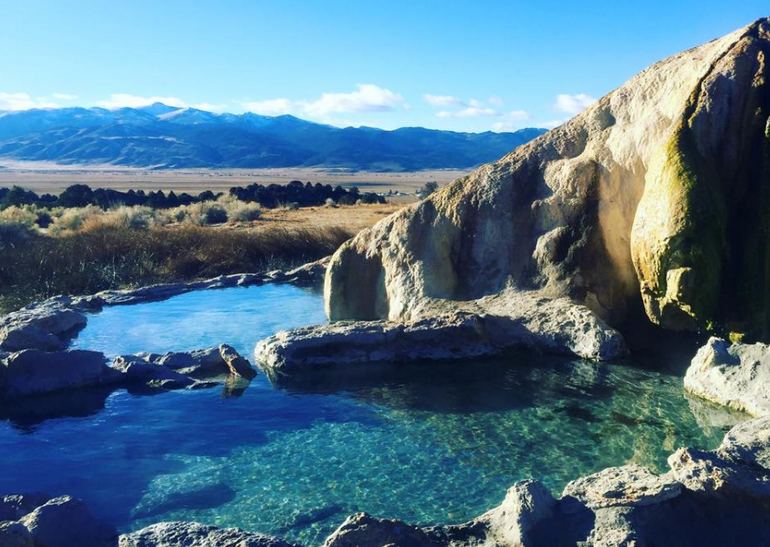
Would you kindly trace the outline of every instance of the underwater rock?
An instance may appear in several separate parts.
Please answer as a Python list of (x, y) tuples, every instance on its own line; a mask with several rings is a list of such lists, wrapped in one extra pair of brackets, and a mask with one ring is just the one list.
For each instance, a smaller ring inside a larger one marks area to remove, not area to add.
[(627, 352), (622, 336), (599, 319), (586, 307), (573, 304), (566, 299), (549, 299), (530, 293), (505, 292), (494, 297), (467, 304), (462, 309), (405, 322), (375, 321), (341, 322), (283, 331), (259, 342), (255, 349), (255, 358), (261, 366), (272, 373), (284, 375), (331, 366), (384, 362), (460, 359), (498, 354), (514, 348), (527, 348), (600, 360), (616, 358)]
[(643, 468), (631, 465), (606, 469), (595, 474), (575, 480), (566, 486), (562, 497), (555, 501), (542, 485), (532, 480), (515, 484), (500, 506), (466, 524), (423, 528), (398, 521), (379, 519), (363, 514), (351, 516), (327, 541), (326, 546), (402, 544), (396, 540), (404, 537), (407, 545), (476, 546), (480, 545), (495, 546), (524, 545), (540, 546), (585, 544), (597, 546), (638, 545), (748, 545), (766, 544), (770, 537), (770, 417), (739, 424), (729, 432), (717, 450), (708, 452), (682, 448), (669, 458), (671, 472), (657, 476)]
[(758, 416), (770, 415), (770, 346), (761, 343), (749, 344), (731, 344), (723, 339), (712, 337), (696, 354), (687, 370), (684, 380), (684, 386), (687, 391), (701, 398)]
[(51, 352), (36, 350), (24, 350), (10, 354), (0, 362), (0, 391), (5, 397), (12, 398), (79, 388), (117, 383), (121, 375), (107, 365), (105, 356), (100, 352), (81, 350), (70, 350)]
[(119, 547), (146, 547), (177, 546), (193, 547), (226, 546), (261, 547), (290, 547), (294, 545), (275, 538), (257, 533), (245, 532), (236, 528), (220, 528), (193, 522), (172, 522), (157, 523), (137, 531), (121, 535), (118, 543)]
[[(575, 480), (567, 485), (561, 498), (555, 499), (541, 483), (530, 480), (515, 483), (500, 505), (464, 524), (453, 525), (421, 526), (359, 513), (350, 516), (324, 542), (324, 547), (371, 546), (396, 545), (403, 547), (415, 546), (470, 547), (546, 546), (582, 544), (607, 547), (620, 545), (743, 546), (763, 545), (770, 543), (770, 420), (769, 416), (742, 423), (730, 430), (716, 450), (702, 451), (691, 448), (678, 449), (669, 459), (670, 471), (660, 476), (634, 465), (611, 468)], [(96, 545), (111, 532), (87, 513), (79, 502), (66, 496), (52, 500), (33, 496), (6, 496), (0, 499), (0, 514), (24, 525), (38, 545)], [(119, 546), (124, 547), (246, 545), (279, 547), (291, 544), (276, 538), (233, 528), (224, 529), (192, 522), (161, 522), (119, 537)], [(180, 499), (170, 498), (161, 503), (160, 509), (173, 508), (178, 502), (186, 507), (189, 500), (206, 507), (209, 495), (228, 495), (213, 487), (180, 494)], [(81, 543), (46, 543), (65, 518), (68, 526), (66, 538), (77, 537)], [(24, 532), (15, 526), (0, 527), (0, 533), (25, 541)]]
[(667, 329), (697, 331), (709, 323), (747, 325), (761, 334), (770, 333), (770, 316), (764, 313), (770, 300), (767, 271), (769, 201), (764, 199), (770, 179), (767, 132), (770, 103), (770, 19), (761, 19), (728, 35), (667, 58), (649, 67), (566, 123), (383, 220), (343, 244), (331, 258), (325, 282), (325, 303), (329, 320), (408, 320), (433, 315), (459, 302), (496, 294), (505, 289), (538, 291), (551, 298), (564, 297), (591, 309), (611, 325), (650, 321)]

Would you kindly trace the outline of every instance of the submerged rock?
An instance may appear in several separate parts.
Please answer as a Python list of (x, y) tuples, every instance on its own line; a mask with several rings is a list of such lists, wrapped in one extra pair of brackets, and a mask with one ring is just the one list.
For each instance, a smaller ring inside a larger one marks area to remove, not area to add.
[(120, 375), (106, 364), (106, 357), (100, 352), (81, 350), (69, 350), (54, 352), (48, 352), (37, 350), (23, 350), (9, 355), (0, 361), (0, 392), (6, 397), (12, 398), (101, 385), (117, 383), (120, 379)]
[(257, 533), (245, 532), (236, 528), (220, 528), (192, 522), (161, 522), (131, 533), (120, 535), (118, 543), (120, 547), (169, 547), (174, 546), (197, 547), (229, 546), (248, 547), (290, 547), (294, 545), (279, 539)]
[(770, 538), (770, 417), (739, 424), (727, 434), (721, 446), (716, 451), (679, 450), (670, 457), (671, 472), (658, 476), (641, 467), (632, 465), (607, 469), (569, 483), (560, 499), (554, 499), (544, 487), (535, 481), (525, 481), (515, 484), (500, 506), (465, 524), (448, 526), (421, 527), (398, 521), (378, 519), (362, 513), (350, 517), (327, 539), (326, 546), (370, 545), (495, 546), (544, 546), (584, 544), (598, 546), (639, 545), (678, 545), (685, 546), (766, 544)]
[(280, 332), (258, 343), (255, 349), (256, 360), (271, 373), (284, 375), (331, 366), (384, 362), (460, 359), (498, 354), (513, 348), (529, 348), (599, 360), (620, 357), (627, 351), (622, 336), (599, 319), (585, 307), (576, 305), (565, 299), (548, 299), (534, 294), (507, 292), (495, 297), (465, 304), (460, 311), (452, 311), (406, 322), (375, 321), (341, 322)]
[(761, 343), (749, 344), (731, 344), (723, 339), (712, 337), (704, 346), (699, 349), (685, 375), (684, 386), (687, 391), (704, 399), (758, 416), (770, 415), (770, 346)]

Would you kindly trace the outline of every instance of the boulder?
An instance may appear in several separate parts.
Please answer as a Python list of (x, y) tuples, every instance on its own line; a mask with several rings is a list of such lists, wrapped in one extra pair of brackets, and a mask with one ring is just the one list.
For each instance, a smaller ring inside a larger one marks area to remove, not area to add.
[(143, 353), (119, 356), (114, 359), (111, 368), (122, 375), (122, 381), (127, 384), (144, 384), (150, 387), (166, 389), (176, 389), (186, 387), (194, 388), (207, 387), (213, 384), (202, 379), (226, 375), (249, 379), (257, 375), (248, 360), (244, 358), (231, 346), (223, 343), (221, 346), (187, 352), (172, 352), (164, 354)]
[(0, 362), (0, 393), (9, 398), (47, 393), (61, 390), (87, 387), (114, 383), (120, 381), (120, 374), (107, 366), (105, 356), (100, 352), (81, 350), (69, 350), (53, 352), (47, 352), (39, 350), (23, 350), (10, 355)]
[(233, 347), (226, 344), (223, 344), (218, 347), (220, 356), (225, 363), (230, 374), (248, 379), (252, 378), (256, 375), (256, 371), (248, 360), (240, 355)]
[(566, 299), (550, 299), (534, 294), (508, 291), (496, 296), (465, 304), (457, 310), (406, 322), (376, 321), (341, 322), (280, 332), (258, 343), (255, 349), (256, 359), (264, 369), (278, 375), (286, 375), (335, 365), (357, 365), (370, 362), (461, 359), (498, 354), (512, 348), (527, 348), (600, 360), (620, 357), (627, 351), (622, 336), (599, 319), (587, 307), (577, 305)]
[(126, 355), (128, 356), (119, 356), (114, 359), (111, 367), (123, 375), (122, 382), (128, 385), (138, 383), (153, 386), (161, 387), (165, 389), (171, 389), (187, 387), (195, 383), (195, 380), (187, 376), (162, 365), (146, 360), (139, 356)]
[(669, 475), (656, 475), (647, 469), (637, 465), (626, 465), (624, 466), (607, 468), (597, 473), (574, 480), (565, 487), (562, 496), (566, 498), (574, 498), (590, 509), (597, 509), (620, 506), (641, 506), (657, 504), (670, 500), (680, 495), (683, 486)]
[(446, 312), (446, 308), (507, 290), (536, 291), (549, 298), (565, 298), (585, 306), (611, 325), (655, 324), (667, 329), (699, 332), (709, 323), (746, 325), (761, 335), (770, 333), (770, 316), (765, 313), (770, 294), (766, 273), (770, 203), (762, 199), (770, 178), (770, 156), (766, 155), (770, 92), (770, 20), (764, 18), (732, 33), (656, 63), (561, 126), (388, 217), (343, 244), (332, 257), (325, 278), (325, 305), (329, 319), (410, 321)]
[[(483, 537), (486, 543), (492, 545), (534, 545), (540, 538), (537, 528), (553, 520), (557, 506), (557, 501), (545, 487), (542, 483), (534, 480), (525, 480), (514, 484), (508, 491), (501, 505), (482, 515), (470, 523), (458, 528), (472, 529), (477, 536), (479, 530), (483, 530)], [(451, 534), (456, 536), (456, 530)]]
[(225, 344), (219, 346), (188, 352), (170, 352), (159, 357), (155, 362), (162, 366), (194, 378), (204, 378), (214, 376), (231, 374), (248, 378), (253, 378), (256, 373), (247, 360), (238, 354), (234, 347)]
[(292, 547), (290, 543), (265, 535), (243, 531), (236, 528), (220, 528), (192, 522), (161, 522), (131, 533), (120, 535), (118, 543), (120, 547), (163, 547), (167, 546), (204, 547), (224, 546), (253, 547)]
[(48, 501), (20, 519), (20, 523), (24, 525), (31, 535), (36, 546), (45, 547), (75, 547), (90, 546), (97, 547), (114, 545), (117, 532), (95, 518), (85, 504), (81, 501), (68, 496), (61, 496)]
[(426, 532), (417, 526), (409, 525), (401, 521), (375, 518), (365, 513), (357, 513), (347, 518), (336, 531), (331, 534), (324, 542), (323, 547), (348, 547), (371, 546), (428, 547), (442, 545), (442, 543), (434, 541)]
[(767, 388), (770, 384), (770, 346), (761, 343), (749, 344), (731, 344), (723, 339), (712, 337), (696, 354), (687, 370), (684, 380), (684, 387), (690, 393), (707, 400), (758, 416), (770, 415), (770, 393)]
[(0, 318), (0, 349), (8, 351), (17, 351), (25, 349), (34, 349), (46, 351), (53, 351), (65, 349), (69, 341), (87, 322), (85, 315), (80, 311), (71, 308), (71, 299), (67, 297), (56, 297), (40, 303), (26, 307)]

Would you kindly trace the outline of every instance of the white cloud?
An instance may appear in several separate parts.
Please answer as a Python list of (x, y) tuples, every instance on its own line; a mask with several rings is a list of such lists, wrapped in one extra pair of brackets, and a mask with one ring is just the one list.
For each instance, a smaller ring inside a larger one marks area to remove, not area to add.
[(4, 92), (0, 92), (0, 111), (12, 111), (25, 110), (37, 108), (56, 108), (60, 106), (59, 104), (46, 97), (33, 97), (27, 93), (17, 92), (12, 93)]
[(141, 96), (123, 93), (111, 94), (108, 99), (97, 102), (97, 106), (109, 109), (114, 109), (126, 107), (133, 108), (139, 108), (157, 103), (161, 103), (171, 107), (182, 108), (193, 108), (210, 112), (223, 112), (227, 109), (227, 105), (222, 104), (202, 102), (198, 103), (189, 103), (177, 97), (169, 96)]
[(431, 105), (437, 107), (441, 107), (464, 106), (465, 102), (458, 98), (453, 96), (444, 95), (440, 95), (424, 94), (423, 97), (424, 100)]
[(324, 93), (315, 100), (292, 100), (285, 98), (279, 98), (242, 103), (242, 109), (255, 113), (272, 116), (284, 114), (293, 114), (328, 121), (331, 115), (338, 114), (350, 114), (376, 112), (383, 112), (409, 108), (402, 96), (388, 89), (372, 84), (359, 84), (354, 92), (342, 93)]
[(154, 96), (146, 97), (123, 93), (111, 94), (109, 99), (97, 102), (97, 105), (108, 109), (115, 109), (125, 107), (136, 108), (146, 106), (159, 102), (169, 106), (181, 108), (189, 106), (186, 102), (176, 97), (160, 96)]
[(597, 100), (595, 98), (587, 94), (581, 93), (576, 95), (564, 94), (557, 95), (554, 105), (555, 109), (561, 112), (572, 115), (577, 115)]
[(404, 100), (402, 96), (391, 91), (373, 84), (359, 84), (356, 91), (345, 93), (324, 93), (318, 100), (303, 104), (303, 110), (309, 115), (319, 117), (325, 117), (330, 114), (343, 113), (379, 112), (394, 110), (404, 105)]
[(550, 120), (543, 122), (537, 124), (537, 127), (543, 127), (548, 129), (552, 129), (561, 125), (567, 121), (569, 121), (565, 119), (558, 119), (554, 120)]
[(493, 108), (477, 106), (468, 106), (459, 110), (449, 111), (446, 110), (437, 112), (436, 116), (442, 118), (452, 118), (450, 117), (461, 118), (497, 116), (501, 114)]
[(491, 127), (496, 131), (507, 131), (519, 128), (522, 122), (529, 119), (529, 114), (521, 109), (507, 112), (499, 108), (505, 103), (500, 97), (492, 96), (485, 101), (472, 98), (465, 100), (454, 96), (426, 94), (422, 96), (426, 102), (435, 107), (443, 108), (435, 113), (438, 118), (476, 118), (487, 117), (500, 118)]
[(506, 131), (513, 131), (522, 128), (523, 124), (530, 119), (530, 114), (523, 110), (515, 110), (503, 114), (500, 121), (493, 124), (492, 129), (499, 132)]
[(192, 108), (209, 112), (217, 113), (221, 113), (226, 111), (229, 105), (201, 102), (203, 103), (195, 103), (188, 105)]
[(293, 101), (285, 98), (277, 98), (268, 100), (244, 103), (242, 106), (246, 110), (260, 115), (273, 116), (292, 113), (296, 110), (296, 106)]

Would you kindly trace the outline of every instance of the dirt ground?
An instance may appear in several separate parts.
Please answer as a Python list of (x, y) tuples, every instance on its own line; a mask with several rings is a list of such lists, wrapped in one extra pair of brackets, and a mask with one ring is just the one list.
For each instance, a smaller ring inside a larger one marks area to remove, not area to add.
[(356, 233), (365, 228), (370, 226), (406, 205), (405, 203), (398, 203), (391, 202), (384, 204), (341, 206), (335, 208), (327, 207), (305, 207), (295, 210), (265, 209), (260, 219), (251, 224), (250, 228), (267, 228), (279, 226), (289, 228), (341, 227)]

